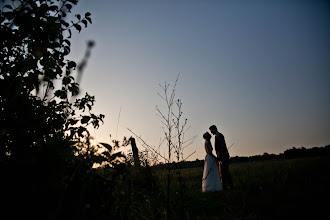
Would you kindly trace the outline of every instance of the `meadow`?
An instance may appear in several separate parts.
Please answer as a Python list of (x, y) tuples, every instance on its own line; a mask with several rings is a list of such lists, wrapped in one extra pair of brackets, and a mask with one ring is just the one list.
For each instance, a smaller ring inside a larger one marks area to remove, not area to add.
[[(173, 207), (171, 218), (176, 219), (289, 219), (319, 219), (326, 215), (327, 211), (329, 191), (329, 172), (330, 164), (329, 157), (314, 157), (310, 158), (288, 159), (269, 160), (253, 162), (235, 163), (231, 164), (230, 167), (235, 188), (233, 191), (226, 191), (211, 193), (201, 193), (201, 183), (203, 168), (190, 168), (177, 170), (173, 177), (172, 196)], [(155, 174), (159, 183), (160, 188), (166, 188), (166, 174), (162, 171), (156, 171)], [(159, 210), (160, 203), (155, 200), (155, 204), (149, 204)]]
[[(92, 113), (96, 98), (88, 93), (82, 94), (79, 84), (95, 41), (88, 41), (81, 61), (77, 63), (67, 57), (71, 51), (72, 34), (79, 32), (92, 23), (91, 12), (72, 15), (70, 10), (77, 4), (76, 0), (49, 1), (41, 0), (21, 1), (1, 1), (0, 16), (1, 49), (0, 82), (0, 183), (1, 219), (68, 219), (72, 220), (109, 219), (281, 219), (290, 217), (296, 219), (318, 219), (326, 215), (329, 195), (329, 146), (325, 146), (323, 156), (295, 159), (274, 159), (255, 162), (234, 163), (230, 165), (235, 188), (232, 192), (201, 193), (202, 167), (190, 169), (178, 169), (173, 173), (171, 187), (167, 184), (165, 172), (153, 167), (132, 166), (124, 155), (114, 151), (120, 141), (113, 141), (114, 146), (104, 143), (93, 145), (90, 131), (95, 131), (104, 121), (105, 115)], [(169, 154), (173, 151), (180, 155), (183, 149), (183, 139), (186, 123), (180, 123), (182, 101), (175, 98), (175, 90), (165, 82), (164, 86), (160, 85), (165, 95), (160, 95), (169, 108), (168, 113), (157, 110), (169, 132), (165, 133), (164, 140), (168, 140)], [(297, 148), (284, 152), (284, 156), (296, 156)], [(313, 151), (299, 149), (303, 156), (310, 156)], [(95, 164), (106, 164), (96, 169), (93, 168)], [(272, 159), (273, 155), (264, 154), (261, 158), (268, 157)], [(179, 111), (173, 111), (172, 105), (177, 106)], [(175, 126), (179, 133), (174, 136), (174, 130)], [(236, 161), (249, 158), (232, 158)], [(178, 137), (177, 141), (171, 140)]]

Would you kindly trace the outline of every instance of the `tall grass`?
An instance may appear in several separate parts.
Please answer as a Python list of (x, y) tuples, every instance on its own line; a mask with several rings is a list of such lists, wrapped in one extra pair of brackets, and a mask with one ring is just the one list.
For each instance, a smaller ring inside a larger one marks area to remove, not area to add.
[[(175, 199), (173, 211), (173, 217), (192, 219), (281, 219), (286, 218), (315, 219), (322, 216), (326, 213), (326, 206), (329, 193), (329, 173), (330, 163), (328, 157), (317, 157), (313, 158), (305, 158), (285, 160), (274, 160), (231, 164), (230, 168), (234, 183), (235, 189), (232, 191), (225, 191), (214, 193), (201, 193), (201, 184), (203, 168), (196, 168), (179, 170), (181, 181), (178, 177), (173, 179), (172, 195)], [(159, 170), (156, 175), (160, 183), (164, 183), (164, 176)]]
[[(167, 175), (165, 171), (148, 167), (129, 167), (123, 172), (119, 172), (120, 177), (112, 193), (115, 200), (107, 218), (112, 217), (116, 219), (201, 219), (286, 219), (320, 219), (327, 214), (327, 202), (329, 194), (329, 176), (330, 162), (329, 157), (309, 157), (309, 158), (269, 160), (254, 162), (235, 163), (230, 165), (230, 169), (234, 184), (234, 190), (209, 193), (201, 193), (203, 167), (177, 170), (172, 177), (171, 192), (170, 191), (171, 202), (169, 208), (166, 201)], [(103, 178), (111, 177), (103, 169)]]

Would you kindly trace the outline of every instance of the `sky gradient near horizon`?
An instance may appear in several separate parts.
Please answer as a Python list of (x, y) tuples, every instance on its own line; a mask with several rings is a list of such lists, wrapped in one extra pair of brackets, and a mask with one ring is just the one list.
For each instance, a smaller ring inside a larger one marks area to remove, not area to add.
[[(163, 136), (162, 125), (156, 111), (156, 105), (163, 106), (162, 99), (156, 94), (161, 91), (159, 83), (169, 82), (173, 85), (177, 75), (180, 72), (176, 95), (183, 101), (183, 112), (191, 127), (187, 136), (197, 135), (195, 142), (184, 151), (185, 156), (196, 151), (188, 160), (203, 159), (205, 154), (202, 136), (213, 123), (224, 134), (228, 146), (234, 143), (230, 151), (231, 156), (246, 156), (267, 153), (279, 153), (291, 147), (312, 147), (330, 144), (330, 40), (330, 32), (329, 1), (316, 0), (312, 1), (271, 1), (161, 0), (94, 0), (81, 0), (72, 13), (91, 11), (93, 24), (73, 37), (70, 58), (77, 61), (82, 59), (88, 40), (94, 40), (95, 44), (81, 83), (81, 90), (96, 96), (94, 112), (105, 114), (105, 124), (98, 129), (90, 131), (97, 142), (109, 142), (109, 134), (121, 140), (132, 135), (127, 128), (142, 136), (149, 144), (158, 146), (159, 140)], [(121, 112), (117, 131), (117, 125), (120, 108)], [(165, 153), (165, 145), (160, 152)]]

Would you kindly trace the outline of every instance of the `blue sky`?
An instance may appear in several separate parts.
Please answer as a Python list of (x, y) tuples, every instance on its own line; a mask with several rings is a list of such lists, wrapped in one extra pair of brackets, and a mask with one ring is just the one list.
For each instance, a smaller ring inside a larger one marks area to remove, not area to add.
[[(162, 101), (157, 94), (160, 90), (159, 83), (166, 81), (173, 84), (178, 73), (180, 77), (177, 90), (177, 97), (182, 99), (184, 115), (191, 126), (188, 136), (197, 135), (195, 143), (185, 150), (185, 155), (196, 152), (190, 159), (203, 159), (205, 155), (202, 134), (214, 123), (225, 136), (228, 145), (234, 144), (230, 151), (231, 156), (243, 156), (267, 153), (279, 153), (291, 147), (304, 147), (323, 146), (330, 143), (330, 64), (330, 32), (329, 1), (274, 1), (158, 0), (97, 0), (93, 1), (81, 0), (72, 12), (76, 13), (88, 11), (92, 13), (93, 24), (72, 39), (72, 51), (69, 58), (78, 61), (82, 58), (87, 40), (94, 40), (96, 44), (81, 83), (82, 92), (88, 92), (96, 96), (95, 113), (106, 114), (105, 123), (100, 129), (91, 131), (97, 142), (109, 142), (109, 133), (121, 140), (123, 136), (130, 136), (129, 128), (143, 137), (151, 145), (157, 145), (162, 136), (162, 124), (156, 114), (156, 105), (162, 106)], [(120, 107), (121, 115), (117, 132), (117, 124)]]

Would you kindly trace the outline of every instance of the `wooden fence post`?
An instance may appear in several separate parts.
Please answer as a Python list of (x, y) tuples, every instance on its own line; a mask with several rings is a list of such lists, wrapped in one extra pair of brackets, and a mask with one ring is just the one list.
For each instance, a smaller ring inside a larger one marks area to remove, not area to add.
[(130, 141), (132, 149), (134, 161), (134, 165), (136, 166), (140, 166), (139, 154), (138, 153), (138, 148), (137, 148), (135, 139), (132, 137), (130, 137)]

